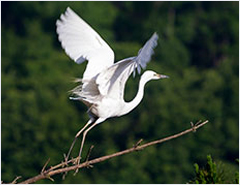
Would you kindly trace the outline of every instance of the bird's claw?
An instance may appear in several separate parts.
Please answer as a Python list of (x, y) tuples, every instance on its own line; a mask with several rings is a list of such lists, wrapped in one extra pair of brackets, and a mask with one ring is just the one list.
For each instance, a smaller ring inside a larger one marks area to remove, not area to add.
[(75, 157), (77, 158), (73, 161), (73, 165), (77, 165), (80, 164), (81, 157), (77, 156), (79, 157)]
[(67, 164), (68, 158), (65, 153), (63, 155), (65, 163)]
[[(73, 165), (74, 165), (78, 166), (80, 163), (81, 157), (79, 156), (73, 161)], [(74, 176), (78, 173), (79, 169), (78, 167), (75, 171)]]

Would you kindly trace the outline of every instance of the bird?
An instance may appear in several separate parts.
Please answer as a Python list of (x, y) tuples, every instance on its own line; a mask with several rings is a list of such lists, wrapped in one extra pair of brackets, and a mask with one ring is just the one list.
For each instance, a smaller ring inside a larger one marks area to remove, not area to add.
[(81, 156), (87, 133), (94, 127), (109, 118), (122, 116), (133, 110), (140, 103), (143, 98), (145, 85), (148, 81), (169, 78), (167, 75), (159, 74), (151, 70), (145, 71), (140, 78), (137, 94), (133, 100), (128, 102), (124, 101), (124, 93), (126, 82), (132, 73), (134, 77), (136, 73), (140, 74), (142, 69), (145, 69), (147, 64), (150, 60), (154, 52), (153, 49), (157, 46), (158, 34), (155, 32), (139, 51), (137, 55), (132, 57), (127, 58), (114, 63), (114, 52), (110, 47), (94, 29), (74, 12), (69, 6), (56, 22), (56, 31), (62, 47), (68, 56), (78, 64), (88, 61), (82, 78), (78, 78), (75, 80), (81, 84), (71, 90), (71, 95), (69, 98), (72, 100), (77, 100), (83, 102), (88, 108), (89, 121), (79, 130), (75, 136), (67, 155), (64, 159), (67, 161), (74, 145), (77, 139), (82, 133), (82, 140), (81, 145), (77, 159), (77, 164), (80, 164)]

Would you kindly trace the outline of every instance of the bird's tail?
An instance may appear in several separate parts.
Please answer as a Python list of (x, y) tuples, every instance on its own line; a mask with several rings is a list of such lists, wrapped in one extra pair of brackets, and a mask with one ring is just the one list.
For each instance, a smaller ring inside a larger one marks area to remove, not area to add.
[(82, 82), (82, 78), (74, 78), (72, 81), (72, 82), (77, 83)]
[(81, 100), (81, 98), (79, 97), (69, 97), (70, 100)]

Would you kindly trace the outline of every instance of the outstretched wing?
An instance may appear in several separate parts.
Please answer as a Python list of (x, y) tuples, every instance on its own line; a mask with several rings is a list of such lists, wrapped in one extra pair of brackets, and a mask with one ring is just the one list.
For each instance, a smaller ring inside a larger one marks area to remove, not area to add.
[(114, 53), (105, 41), (101, 38), (97, 32), (96, 32), (83, 20), (70, 8), (68, 7), (65, 13), (61, 15), (60, 19), (56, 22), (58, 38), (62, 46), (69, 57), (79, 64), (83, 63), (85, 60), (89, 60), (85, 71), (83, 75), (83, 80), (89, 80), (104, 69), (110, 66), (114, 63)]
[(155, 32), (152, 37), (147, 41), (143, 48), (139, 50), (138, 55), (138, 56), (125, 59), (116, 63), (100, 73), (97, 77), (96, 80), (96, 84), (98, 84), (98, 87), (99, 91), (102, 95), (106, 95), (110, 97), (115, 98), (123, 99), (124, 93), (125, 84), (129, 76), (137, 69), (137, 70), (140, 75), (141, 69), (141, 68), (145, 68), (147, 64), (151, 59), (152, 54), (155, 52), (153, 50), (157, 45), (158, 36)]

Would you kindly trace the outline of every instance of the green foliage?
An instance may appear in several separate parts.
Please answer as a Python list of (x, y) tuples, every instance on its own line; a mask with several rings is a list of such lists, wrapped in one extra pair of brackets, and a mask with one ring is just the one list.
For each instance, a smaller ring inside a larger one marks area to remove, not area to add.
[[(226, 169), (222, 166), (217, 165), (216, 162), (213, 161), (211, 155), (208, 155), (207, 158), (207, 164), (201, 169), (200, 170), (198, 163), (194, 164), (195, 170), (195, 176), (194, 180), (190, 181), (190, 183), (199, 184), (221, 184), (230, 183), (234, 183), (238, 184), (239, 182), (239, 173), (238, 171), (236, 172), (234, 177), (230, 177), (233, 175), (227, 176), (226, 173), (227, 175)], [(230, 179), (231, 178), (233, 179)]]
[[(56, 183), (185, 183), (193, 175), (192, 164), (196, 161), (199, 165), (204, 163), (206, 155), (210, 153), (218, 161), (222, 161), (228, 170), (238, 171), (238, 164), (233, 162), (239, 155), (239, 22), (238, 18), (239, 10), (239, 2), (101, 2), (63, 2), (26, 2), (1, 2), (1, 142), (1, 175), (3, 182), (11, 182), (16, 176), (21, 175), (23, 179), (37, 175), (48, 158), (52, 159), (49, 165), (53, 165), (63, 160), (63, 153), (67, 152), (75, 134), (88, 121), (87, 108), (80, 102), (70, 101), (68, 91), (76, 85), (70, 82), (75, 77), (81, 78), (87, 63), (78, 65), (70, 60), (63, 50), (57, 38), (55, 22), (65, 10), (69, 6), (95, 29), (109, 44), (115, 52), (116, 61), (131, 56), (135, 56), (145, 41), (156, 31), (159, 35), (159, 41), (153, 57), (147, 68), (169, 76), (169, 79), (150, 82), (146, 85), (144, 98), (138, 107), (126, 116), (110, 119), (101, 124), (90, 132), (86, 140), (83, 153), (84, 156), (91, 145), (95, 145), (90, 158), (110, 154), (131, 147), (141, 138), (146, 142), (170, 135), (189, 127), (191, 122), (208, 119), (209, 123), (194, 134), (190, 134), (164, 144), (151, 147), (139, 152), (131, 154), (97, 164), (93, 169), (82, 169), (78, 175), (72, 176), (71, 172), (63, 182), (60, 176), (53, 177)], [(136, 93), (140, 76), (129, 78), (125, 91), (125, 100), (130, 101)], [(73, 157), (78, 154), (80, 140), (73, 151)], [(48, 179), (38, 183), (50, 183)]]
[[(236, 171), (235, 174), (235, 179), (234, 183), (239, 184), (239, 171)], [(239, 165), (239, 159), (236, 160)]]
[(205, 168), (206, 169), (199, 169), (199, 168), (198, 164), (195, 164), (196, 180), (195, 179), (194, 183), (199, 184), (205, 184), (209, 183), (212, 184), (219, 183), (223, 183), (223, 179), (222, 174), (219, 175), (217, 174), (216, 163), (212, 161), (212, 159), (210, 155), (208, 155), (207, 158), (207, 164)]

